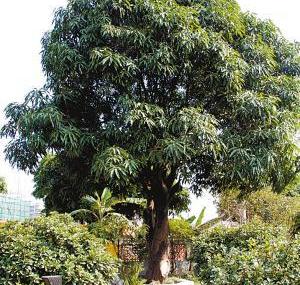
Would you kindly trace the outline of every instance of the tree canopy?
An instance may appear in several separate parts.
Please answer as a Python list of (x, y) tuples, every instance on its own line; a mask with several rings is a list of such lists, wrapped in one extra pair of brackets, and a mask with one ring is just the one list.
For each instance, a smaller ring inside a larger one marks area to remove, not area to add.
[(295, 170), (295, 152), (294, 135), (299, 109), (299, 46), (286, 41), (275, 26), (269, 21), (263, 21), (250, 14), (242, 13), (236, 2), (220, 0), (216, 1), (105, 1), (69, 1), (67, 8), (58, 9), (55, 15), (53, 29), (43, 37), (42, 64), (48, 80), (44, 88), (32, 91), (22, 104), (11, 103), (5, 111), (9, 122), (2, 128), (2, 135), (12, 138), (6, 149), (7, 158), (15, 166), (35, 173), (41, 159), (49, 152), (55, 153), (56, 164), (61, 164), (64, 171), (62, 177), (53, 177), (56, 192), (65, 187), (74, 200), (92, 190), (94, 182), (114, 185), (117, 189), (129, 184), (145, 186), (151, 175), (170, 176), (171, 185), (180, 175), (180, 182), (190, 182), (194, 191), (200, 192), (204, 185), (218, 189), (230, 186), (236, 186), (248, 189), (270, 184), (279, 189), (286, 181), (286, 174)]
[[(184, 184), (189, 182), (192, 191), (199, 195), (204, 187), (218, 192), (228, 188), (237, 188), (247, 192), (269, 185), (276, 190), (282, 189), (293, 177), (297, 170), (297, 160), (298, 150), (294, 140), (299, 116), (300, 65), (299, 45), (288, 42), (270, 21), (263, 21), (248, 13), (241, 12), (236, 0), (69, 0), (67, 7), (58, 9), (55, 15), (53, 29), (42, 38), (42, 65), (48, 81), (42, 89), (31, 91), (22, 104), (11, 103), (6, 109), (7, 123), (2, 130), (2, 135), (12, 139), (6, 148), (7, 159), (18, 168), (36, 173), (36, 194), (45, 197), (60, 197), (60, 204), (65, 204), (67, 210), (75, 209), (83, 195), (94, 192), (95, 188), (108, 186), (117, 194), (141, 196), (153, 201), (156, 206), (157, 216), (164, 217), (175, 194), (182, 190)], [(53, 154), (50, 170), (44, 168), (48, 153)], [(55, 199), (50, 199), (49, 205), (55, 209)], [(40, 179), (43, 172), (48, 179)]]

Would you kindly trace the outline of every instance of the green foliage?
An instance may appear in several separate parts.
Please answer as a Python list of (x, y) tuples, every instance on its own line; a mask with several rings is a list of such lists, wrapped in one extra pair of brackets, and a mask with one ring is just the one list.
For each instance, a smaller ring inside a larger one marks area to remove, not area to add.
[(128, 198), (123, 201), (112, 197), (112, 194), (109, 188), (104, 188), (100, 197), (97, 192), (92, 196), (87, 195), (82, 198), (82, 205), (86, 207), (71, 212), (71, 215), (81, 220), (92, 223), (89, 226), (91, 232), (100, 238), (114, 242), (125, 237), (127, 235), (131, 237), (135, 237), (137, 235), (142, 234), (143, 231), (147, 231), (142, 227), (138, 227), (124, 215), (114, 212), (114, 206), (117, 206), (121, 203), (130, 203), (136, 205), (143, 205), (144, 203), (143, 199), (132, 198)]
[(205, 206), (201, 211), (196, 221), (195, 226), (196, 229), (200, 226), (202, 225), (205, 214), (206, 208)]
[(174, 219), (170, 219), (169, 224), (170, 237), (174, 240), (185, 241), (189, 241), (194, 237), (195, 233), (193, 229), (191, 224), (186, 220), (182, 218), (176, 218)]
[(192, 216), (186, 219), (187, 222), (191, 224), (193, 229), (197, 229), (202, 225), (203, 221), (205, 215), (206, 207), (203, 207), (198, 217), (196, 219), (196, 216)]
[[(142, 0), (70, 0), (66, 8), (58, 9), (55, 15), (53, 29), (43, 37), (42, 64), (48, 80), (43, 89), (31, 91), (22, 104), (11, 103), (6, 109), (7, 123), (2, 129), (2, 136), (12, 138), (5, 151), (7, 158), (13, 166), (36, 173), (35, 186), (37, 196), (45, 198), (49, 207), (70, 211), (76, 209), (79, 200), (85, 195), (95, 191), (95, 184), (109, 186), (114, 193), (126, 195), (136, 186), (138, 196), (151, 200), (160, 196), (156, 193), (154, 177), (167, 186), (171, 201), (175, 192), (180, 192), (184, 183), (189, 182), (193, 191), (198, 195), (204, 187), (217, 191), (235, 187), (252, 191), (268, 185), (279, 191), (292, 179), (296, 171), (296, 158), (299, 153), (294, 140), (299, 116), (299, 78), (300, 70), (299, 45), (288, 42), (270, 21), (263, 21), (250, 14), (243, 13), (235, 0), (182, 1)], [(55, 163), (49, 163), (45, 170), (42, 159), (51, 151), (56, 154)]]
[(294, 217), (292, 226), (291, 231), (291, 233), (294, 235), (298, 235), (296, 234), (300, 235), (300, 212), (298, 212)]
[[(249, 192), (269, 186), (280, 192), (294, 177), (297, 171), (297, 159), (299, 151), (294, 138), (299, 124), (300, 59), (299, 55), (300, 45), (289, 43), (270, 21), (263, 21), (250, 14), (243, 13), (235, 0), (197, 0), (193, 1), (157, 0), (69, 0), (66, 8), (58, 9), (55, 15), (52, 30), (42, 39), (42, 64), (47, 80), (43, 89), (32, 91), (21, 104), (12, 103), (6, 107), (7, 123), (2, 127), (1, 136), (11, 138), (5, 150), (6, 157), (13, 166), (36, 173), (36, 194), (48, 201), (46, 205), (61, 211), (70, 211), (78, 209), (78, 203), (83, 196), (90, 195), (100, 187), (109, 187), (116, 196), (143, 198), (152, 203), (156, 222), (154, 226), (154, 241), (161, 243), (168, 232), (159, 232), (167, 227), (160, 227), (162, 220), (167, 221), (169, 206), (177, 208), (174, 197), (183, 190), (183, 186), (189, 184), (193, 192), (199, 196), (203, 188), (216, 192), (234, 188)], [(55, 161), (44, 167), (42, 159), (50, 153), (55, 153)]]
[(54, 211), (63, 212), (70, 212), (80, 207), (81, 199), (86, 195), (92, 195), (92, 193), (99, 189), (99, 183), (87, 183), (86, 178), (90, 175), (86, 170), (86, 166), (81, 168), (80, 173), (76, 167), (85, 165), (85, 162), (80, 159), (72, 159), (56, 155), (47, 154), (41, 161), (39, 166), (34, 175), (34, 190), (33, 194), (36, 198), (45, 200), (45, 208), (47, 213)]
[(254, 285), (259, 284), (298, 284), (300, 280), (299, 268), (300, 256), (300, 241), (299, 237), (290, 240), (286, 229), (282, 228), (278, 228), (259, 222), (247, 224), (238, 228), (234, 228), (228, 229), (219, 227), (203, 233), (200, 236), (195, 242), (193, 250), (194, 260), (197, 264), (195, 268), (196, 275), (206, 284), (213, 284), (220, 285), (229, 284), (233, 285), (244, 284)]
[(291, 196), (300, 196), (300, 174), (297, 174), (285, 188), (284, 191), (285, 194)]
[(93, 234), (102, 239), (116, 243), (119, 240), (126, 238), (128, 239), (133, 238), (136, 242), (140, 240), (145, 238), (147, 231), (147, 226), (141, 226), (135, 225), (132, 221), (128, 220), (125, 216), (118, 214), (113, 214), (115, 215), (110, 215), (106, 217), (102, 220), (97, 222), (92, 223), (89, 225), (89, 229)]
[(0, 253), (1, 257), (0, 262), (0, 283), (4, 285), (17, 284), (27, 285), (36, 284), (42, 284), (41, 276), (48, 275), (62, 275), (64, 284), (68, 285), (75, 284), (110, 284), (110, 280), (115, 276), (118, 267), (117, 262), (106, 252), (102, 242), (93, 235), (89, 233), (85, 227), (74, 222), (72, 218), (68, 215), (51, 214), (49, 217), (41, 217), (21, 223), (7, 223), (0, 229), (0, 240), (1, 246)]
[(294, 216), (300, 209), (300, 197), (291, 197), (275, 193), (268, 188), (256, 192), (244, 197), (240, 197), (240, 191), (232, 190), (224, 192), (220, 197), (218, 207), (219, 212), (225, 219), (229, 219), (240, 222), (244, 210), (246, 210), (247, 216), (247, 220), (250, 221), (256, 218), (261, 219), (262, 221), (276, 225), (283, 225), (290, 226)]
[(82, 198), (82, 204), (87, 207), (83, 209), (74, 210), (76, 211), (71, 212), (71, 215), (85, 219), (88, 215), (89, 216), (95, 219), (100, 222), (104, 219), (109, 215), (114, 215), (112, 206), (119, 202), (119, 201), (112, 197), (112, 193), (111, 192), (108, 188), (104, 188), (100, 197), (96, 191), (93, 196), (91, 196), (87, 195)]
[(121, 215), (117, 216), (118, 215), (112, 215), (100, 221), (96, 222), (90, 224), (89, 227), (90, 232), (100, 238), (108, 241), (115, 242), (125, 236), (123, 234), (133, 228), (133, 226), (131, 227), (130, 221), (125, 217)]
[(5, 179), (2, 177), (0, 177), (0, 193), (7, 193), (7, 185)]
[(144, 283), (139, 276), (142, 270), (143, 269), (141, 264), (138, 262), (131, 262), (127, 263), (123, 263), (121, 267), (120, 274), (120, 278), (124, 281), (124, 285), (143, 285)]

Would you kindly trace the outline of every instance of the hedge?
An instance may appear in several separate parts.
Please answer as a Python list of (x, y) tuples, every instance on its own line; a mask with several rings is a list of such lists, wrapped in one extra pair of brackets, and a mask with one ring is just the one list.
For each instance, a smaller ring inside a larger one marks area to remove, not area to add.
[(0, 231), (0, 285), (25, 285), (42, 284), (41, 276), (46, 275), (62, 275), (65, 285), (73, 285), (77, 284), (84, 285), (92, 284), (107, 285), (116, 274), (118, 265), (116, 260), (107, 253), (101, 241), (87, 231), (85, 227), (75, 223), (69, 215), (53, 214), (48, 217), (40, 217), (20, 223), (15, 222), (6, 224)]
[(204, 233), (194, 242), (193, 251), (193, 259), (196, 264), (195, 269), (195, 273), (205, 284), (224, 285), (228, 284), (233, 285), (245, 285), (269, 284), (275, 285), (300, 284), (300, 273), (299, 269), (300, 259), (300, 236), (293, 239), (289, 237), (287, 229), (268, 225), (261, 222), (255, 222), (236, 228), (227, 229), (220, 227), (211, 230)]

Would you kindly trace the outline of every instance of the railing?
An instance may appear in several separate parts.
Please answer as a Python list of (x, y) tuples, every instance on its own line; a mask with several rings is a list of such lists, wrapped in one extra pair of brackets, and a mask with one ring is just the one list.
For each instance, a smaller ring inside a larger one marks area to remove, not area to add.
[[(191, 269), (191, 264), (189, 260), (190, 250), (190, 244), (186, 241), (174, 240), (170, 240), (169, 247), (169, 258), (171, 265), (171, 272), (180, 274), (189, 272)], [(147, 254), (147, 247), (142, 245), (134, 240), (122, 240), (118, 241), (117, 248), (118, 258), (125, 262), (144, 262)]]

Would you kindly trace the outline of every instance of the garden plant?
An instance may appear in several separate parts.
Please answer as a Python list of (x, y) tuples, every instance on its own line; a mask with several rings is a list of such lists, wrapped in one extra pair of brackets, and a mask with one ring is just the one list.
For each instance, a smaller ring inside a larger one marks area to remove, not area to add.
[(102, 285), (110, 285), (112, 280), (115, 278), (119, 266), (117, 260), (108, 253), (102, 241), (89, 232), (87, 228), (74, 222), (70, 215), (54, 213), (47, 217), (42, 216), (38, 218), (20, 223), (16, 222), (10, 222), (1, 227), (0, 232), (0, 285), (24, 285), (43, 284), (41, 277), (49, 275), (63, 275), (63, 285), (72, 285), (76, 284), (85, 285), (97, 284)]
[(228, 284), (232, 285), (247, 284), (251, 285), (264, 284), (276, 285), (291, 284), (300, 284), (300, 278), (299, 266), (300, 262), (300, 240), (299, 236), (291, 237), (287, 228), (280, 226), (276, 226), (264, 223), (260, 221), (255, 221), (236, 228), (229, 228), (219, 227), (203, 232), (195, 241), (193, 251), (193, 258), (196, 263), (195, 272), (196, 276), (205, 284), (210, 284), (221, 285)]

